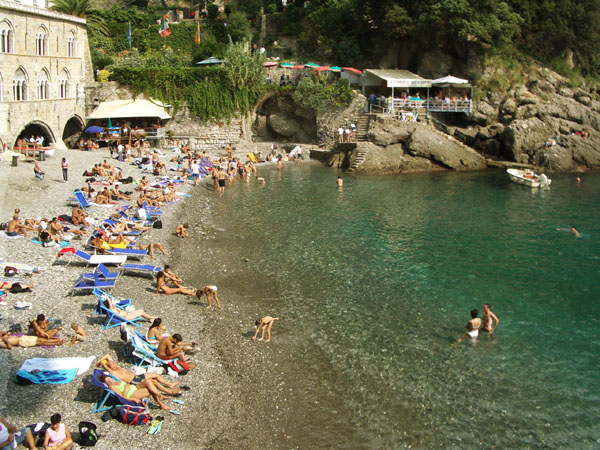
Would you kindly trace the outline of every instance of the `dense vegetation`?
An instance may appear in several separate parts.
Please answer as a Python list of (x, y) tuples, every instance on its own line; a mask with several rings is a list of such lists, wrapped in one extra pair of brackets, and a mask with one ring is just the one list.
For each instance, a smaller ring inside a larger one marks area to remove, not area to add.
[[(231, 117), (236, 107), (246, 112), (263, 88), (263, 75), (256, 58), (251, 61), (252, 65), (244, 68), (239, 52), (229, 54), (230, 61), (237, 61), (234, 66), (199, 70), (194, 63), (212, 56), (224, 58), (232, 45), (253, 42), (265, 46), (269, 55), (304, 62), (311, 59), (341, 66), (378, 67), (383, 57), (390, 64), (417, 71), (421, 54), (432, 50), (444, 52), (456, 61), (464, 61), (476, 55), (485, 56), (490, 63), (505, 67), (501, 78), (518, 80), (523, 68), (520, 62), (536, 59), (571, 77), (596, 77), (600, 67), (600, 0), (423, 0), (419, 2), (402, 0), (288, 0), (285, 10), (280, 0), (232, 0), (222, 9), (209, 0), (205, 11), (195, 10), (201, 25), (197, 40), (197, 22), (192, 20), (169, 24), (172, 34), (164, 39), (159, 36), (157, 22), (167, 11), (175, 9), (175, 5), (149, 6), (145, 0), (127, 0), (127, 7), (114, 6), (100, 13), (91, 7), (88, 0), (55, 0), (58, 9), (91, 19), (89, 31), (94, 66), (112, 72), (112, 78), (174, 104), (179, 104), (185, 97), (194, 113), (201, 117)], [(330, 85), (322, 80), (309, 79), (299, 85), (295, 97), (305, 106), (317, 110), (338, 97), (346, 104), (347, 85)], [(236, 81), (242, 72), (253, 67), (253, 74), (243, 86)], [(259, 36), (262, 9), (267, 20), (267, 36)], [(131, 29), (131, 47), (126, 37), (129, 25)], [(194, 5), (180, 2), (178, 7)], [(504, 75), (515, 71), (515, 77)]]

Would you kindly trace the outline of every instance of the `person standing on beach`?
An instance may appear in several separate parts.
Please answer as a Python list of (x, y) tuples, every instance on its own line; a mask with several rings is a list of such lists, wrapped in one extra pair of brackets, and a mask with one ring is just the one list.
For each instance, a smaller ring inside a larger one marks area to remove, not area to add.
[(275, 320), (279, 320), (279, 318), (268, 316), (266, 316), (261, 319), (255, 322), (256, 328), (255, 334), (252, 339), (255, 341), (258, 334), (259, 330), (262, 330), (261, 336), (257, 341), (262, 341), (264, 337), (265, 329), (267, 333), (267, 340), (264, 342), (270, 342), (271, 334), (271, 328)]
[(473, 338), (477, 338), (479, 333), (479, 329), (481, 325), (481, 319), (477, 317), (478, 315), (478, 310), (474, 308), (471, 312), (471, 320), (468, 321), (465, 327), (466, 333), (457, 340), (457, 344), (461, 342), (463, 338), (468, 337)]
[(491, 337), (499, 322), (498, 317), (492, 312), (488, 303), (485, 303), (483, 306), (482, 319), (481, 317), (482, 323), (481, 327), (482, 331), (486, 331)]
[(61, 163), (62, 172), (63, 176), (63, 181), (65, 184), (68, 180), (68, 168), (69, 166), (66, 158), (64, 157), (63, 156)]

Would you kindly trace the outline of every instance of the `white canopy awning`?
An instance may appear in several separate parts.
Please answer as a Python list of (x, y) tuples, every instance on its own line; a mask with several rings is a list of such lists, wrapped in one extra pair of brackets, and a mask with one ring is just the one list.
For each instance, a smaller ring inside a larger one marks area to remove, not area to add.
[(153, 118), (170, 119), (170, 115), (165, 110), (165, 105), (158, 101), (141, 99), (133, 100), (119, 100), (103, 102), (87, 117), (88, 120), (97, 119)]
[(432, 81), (421, 77), (407, 70), (374, 69), (366, 69), (365, 74), (385, 80), (388, 88), (393, 88), (400, 87), (407, 88), (430, 87), (432, 86)]
[(468, 80), (459, 78), (449, 75), (448, 76), (441, 78), (433, 80), (432, 81), (433, 86), (450, 85), (468, 84), (469, 82)]

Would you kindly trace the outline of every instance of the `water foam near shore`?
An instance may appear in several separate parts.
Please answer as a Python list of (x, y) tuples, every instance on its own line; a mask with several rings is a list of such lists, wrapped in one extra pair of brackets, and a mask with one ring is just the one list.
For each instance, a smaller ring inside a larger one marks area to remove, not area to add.
[[(600, 414), (592, 399), (598, 392), (593, 382), (600, 338), (594, 325), (600, 318), (595, 302), (598, 244), (597, 218), (593, 206), (598, 199), (597, 174), (586, 175), (584, 186), (575, 187), (570, 177), (557, 177), (550, 192), (533, 192), (508, 182), (502, 174), (421, 175), (389, 178), (347, 178), (344, 188), (338, 192), (332, 172), (311, 164), (288, 164), (280, 174), (273, 168), (260, 168), (267, 185), (236, 183), (221, 197), (210, 193), (207, 208), (192, 213), (203, 217), (206, 235), (187, 272), (203, 284), (218, 284), (224, 310), (206, 312), (206, 328), (242, 402), (236, 412), (249, 419), (235, 435), (241, 439), (260, 431), (272, 447), (349, 447), (387, 448), (408, 445), (420, 447), (500, 445), (593, 445), (600, 435), (592, 419)], [(453, 340), (461, 333), (470, 309), (489, 301), (502, 320), (495, 341), (483, 335), (477, 343), (452, 347)], [(283, 319), (273, 327), (272, 344), (252, 343), (253, 321), (266, 313)], [(573, 222), (586, 231), (580, 240), (558, 229)], [(576, 318), (583, 309), (592, 322), (583, 324)], [(491, 426), (493, 436), (483, 436), (480, 430)]]

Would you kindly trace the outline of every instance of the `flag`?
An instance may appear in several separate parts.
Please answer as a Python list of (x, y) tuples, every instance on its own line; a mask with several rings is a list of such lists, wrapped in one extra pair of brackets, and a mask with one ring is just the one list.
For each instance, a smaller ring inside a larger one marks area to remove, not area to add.
[(128, 24), (127, 37), (128, 44), (130, 51), (131, 49), (131, 32), (130, 21)]
[(162, 38), (164, 38), (170, 35), (171, 33), (168, 22), (168, 14), (166, 14), (162, 19), (160, 24), (159, 33)]
[(200, 42), (200, 25), (198, 21), (197, 25), (197, 29), (196, 31), (195, 40), (196, 44), (199, 44)]

